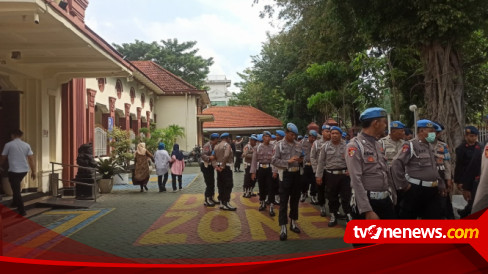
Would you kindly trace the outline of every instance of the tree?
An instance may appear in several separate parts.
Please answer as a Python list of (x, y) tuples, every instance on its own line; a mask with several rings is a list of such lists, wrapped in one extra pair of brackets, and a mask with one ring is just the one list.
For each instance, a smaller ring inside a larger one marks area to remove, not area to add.
[(156, 128), (154, 123), (151, 123), (150, 129), (144, 128), (140, 129), (140, 132), (144, 134), (144, 137), (137, 137), (134, 143), (144, 142), (148, 150), (152, 152), (156, 151), (160, 142), (163, 142), (166, 146), (167, 150), (171, 153), (173, 146), (178, 138), (185, 137), (184, 128), (174, 124), (162, 129)]
[(191, 41), (180, 43), (175, 39), (160, 40), (161, 44), (157, 42), (147, 43), (136, 39), (134, 43), (112, 44), (126, 59), (131, 61), (150, 60), (155, 62), (164, 68), (196, 87), (203, 89), (209, 71), (209, 67), (214, 63), (213, 58), (206, 59), (198, 55), (198, 49), (193, 48), (197, 45), (197, 41)]

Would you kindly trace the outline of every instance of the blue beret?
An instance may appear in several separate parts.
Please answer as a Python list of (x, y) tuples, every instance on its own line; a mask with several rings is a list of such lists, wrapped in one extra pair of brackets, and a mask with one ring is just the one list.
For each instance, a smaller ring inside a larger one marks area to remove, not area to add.
[(276, 135), (272, 134), (271, 137), (271, 139), (276, 139)]
[(285, 135), (285, 132), (282, 130), (278, 130), (277, 129), (276, 134), (281, 136), (282, 137), (286, 136)]
[(343, 138), (346, 138), (347, 137), (347, 133), (345, 132), (343, 132), (342, 135)]
[(390, 124), (391, 129), (404, 129), (406, 127), (402, 122), (398, 121), (392, 121)]
[(372, 107), (374, 108), (369, 108), (362, 112), (359, 118), (360, 120), (361, 121), (377, 118), (387, 117), (387, 113), (385, 109), (377, 107)]
[(263, 134), (258, 134), (257, 137), (259, 142), (263, 142)]
[(297, 135), (298, 135), (298, 129), (295, 124), (291, 123), (288, 123), (286, 128), (287, 128), (288, 131), (292, 132)]
[(303, 139), (303, 136), (302, 135), (298, 135), (297, 139), (299, 140)]
[(331, 128), (331, 126), (329, 125), (323, 125), (322, 128), (322, 130), (330, 130)]
[(442, 130), (441, 126), (438, 124), (434, 122), (434, 127), (436, 132), (441, 132)]
[(465, 134), (472, 134), (479, 135), (479, 131), (476, 127), (472, 126), (467, 126), (465, 129)]
[(429, 120), (424, 119), (422, 120), (417, 121), (417, 127), (420, 128), (435, 128), (434, 124), (433, 122)]
[(263, 136), (266, 135), (270, 136), (271, 138), (272, 134), (268, 131), (264, 131), (263, 134)]
[(251, 135), (250, 139), (253, 140), (258, 141), (258, 137), (254, 134), (252, 135)]
[(236, 139), (241, 139), (241, 136), (238, 135), (237, 137), (236, 135)]
[(317, 137), (318, 135), (317, 131), (313, 130), (310, 130), (309, 133), (311, 136)]
[(210, 135), (210, 139), (215, 139), (220, 137), (218, 133), (213, 133)]
[(222, 133), (220, 137), (223, 138), (228, 138), (229, 137), (229, 133)]
[(340, 127), (336, 126), (332, 126), (331, 128), (331, 132), (332, 130), (336, 130), (340, 132), (341, 135), (343, 133)]
[(307, 134), (303, 137), (306, 139), (310, 138), (309, 137), (309, 135)]

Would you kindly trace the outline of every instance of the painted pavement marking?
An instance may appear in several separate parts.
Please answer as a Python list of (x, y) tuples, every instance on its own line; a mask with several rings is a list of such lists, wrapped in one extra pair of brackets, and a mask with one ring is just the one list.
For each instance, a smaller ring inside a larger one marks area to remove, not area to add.
[(47, 251), (71, 235), (91, 224), (100, 218), (114, 210), (114, 208), (107, 209), (99, 209), (93, 210), (89, 209), (71, 210), (54, 210), (41, 214), (44, 215), (53, 215), (66, 216), (55, 222), (45, 227), (36, 230), (26, 235), (11, 243), (6, 244), (4, 250), (5, 254), (12, 257), (34, 258)]
[[(204, 198), (202, 194), (184, 194), (146, 231), (137, 239), (134, 244), (135, 246), (174, 244), (195, 244), (264, 241), (274, 241), (279, 239), (280, 228), (278, 224), (278, 218), (279, 206), (275, 206), (276, 216), (270, 217), (267, 211), (258, 211), (259, 201), (257, 197), (249, 199), (242, 197), (241, 193), (232, 193), (231, 202), (237, 207), (237, 211), (233, 212), (219, 210), (218, 206), (212, 208), (203, 206)], [(302, 230), (302, 234), (288, 233), (288, 238), (293, 240), (302, 239), (342, 238), (344, 234), (344, 228), (339, 226), (328, 228), (328, 218), (320, 217), (320, 211), (308, 203), (300, 203), (299, 210), (299, 226)]]

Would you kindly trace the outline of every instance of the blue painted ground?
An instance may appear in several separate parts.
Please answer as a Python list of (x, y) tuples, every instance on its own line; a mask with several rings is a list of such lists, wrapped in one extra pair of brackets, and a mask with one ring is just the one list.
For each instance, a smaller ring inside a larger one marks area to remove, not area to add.
[[(132, 181), (130, 181), (130, 183), (126, 185), (114, 185), (113, 188), (114, 191), (121, 190), (135, 190), (140, 189), (140, 185), (133, 185)], [(186, 188), (190, 183), (194, 181), (199, 174), (183, 174), (182, 179), (182, 184), (183, 188)], [(151, 175), (150, 179), (147, 185), (148, 188), (151, 189), (159, 190), (158, 184), (157, 183), (157, 179), (158, 179), (156, 175)], [(166, 188), (169, 192), (170, 191), (172, 190), (171, 179), (171, 174), (169, 174), (167, 183), (166, 184)]]

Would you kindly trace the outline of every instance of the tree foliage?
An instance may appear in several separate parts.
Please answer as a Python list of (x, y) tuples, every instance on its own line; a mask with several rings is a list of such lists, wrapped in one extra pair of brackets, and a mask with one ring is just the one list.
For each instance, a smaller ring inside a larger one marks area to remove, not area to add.
[(160, 44), (156, 41), (149, 43), (137, 40), (133, 43), (113, 44), (114, 47), (128, 60), (132, 61), (149, 60), (153, 61), (198, 88), (203, 88), (205, 81), (209, 72), (209, 67), (214, 63), (213, 58), (206, 59), (198, 54), (198, 49), (193, 48), (197, 45), (197, 41), (191, 41), (179, 43), (177, 39), (160, 40)]
[(154, 123), (151, 123), (150, 129), (144, 128), (140, 129), (140, 131), (145, 136), (136, 138), (135, 143), (143, 142), (146, 144), (146, 148), (152, 153), (156, 151), (160, 142), (164, 143), (166, 145), (166, 149), (171, 153), (173, 146), (176, 142), (179, 137), (185, 137), (184, 128), (174, 124), (162, 129), (156, 128)]

